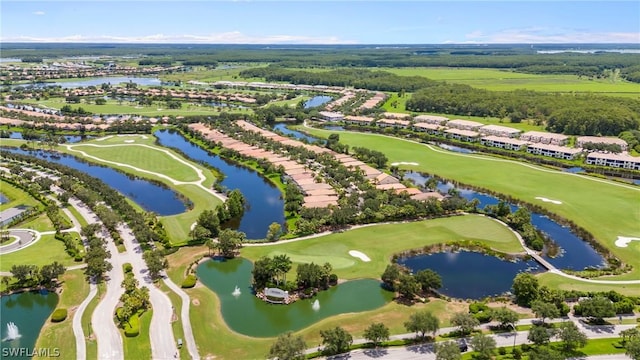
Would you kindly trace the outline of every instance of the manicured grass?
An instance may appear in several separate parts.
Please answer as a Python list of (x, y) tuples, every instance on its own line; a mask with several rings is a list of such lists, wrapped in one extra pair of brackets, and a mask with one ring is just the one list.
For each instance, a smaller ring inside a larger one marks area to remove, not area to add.
[(544, 126), (535, 124), (526, 120), (519, 123), (512, 123), (507, 119), (501, 119), (494, 117), (484, 117), (474, 116), (458, 115), (439, 113), (416, 113), (406, 110), (406, 101), (410, 98), (412, 94), (408, 93), (403, 97), (399, 97), (397, 93), (390, 93), (388, 98), (381, 107), (389, 112), (405, 113), (410, 114), (425, 114), (443, 116), (452, 119), (460, 119), (474, 121), (486, 124), (491, 124), (512, 127), (524, 131), (530, 131), (534, 130), (539, 131), (544, 131)]
[(30, 229), (42, 232), (49, 231), (56, 231), (48, 216), (44, 213), (28, 220), (24, 221), (12, 226), (12, 228), (21, 228)]
[(74, 206), (69, 205), (69, 206), (66, 207), (77, 220), (82, 227), (83, 227), (89, 224), (87, 222), (85, 219), (77, 210)]
[[(367, 134), (343, 131), (340, 134), (340, 141), (353, 147), (360, 146), (384, 152), (391, 162), (418, 162), (418, 166), (401, 165), (401, 168), (430, 173), (466, 184), (474, 185), (514, 197), (543, 207), (561, 216), (571, 220), (589, 231), (604, 245), (625, 262), (634, 266), (634, 270), (630, 273), (615, 277), (615, 279), (638, 279), (640, 275), (640, 259), (637, 255), (640, 250), (640, 243), (632, 241), (627, 248), (619, 248), (614, 245), (617, 236), (633, 236), (638, 233), (640, 218), (640, 188), (600, 179), (553, 170), (518, 161), (501, 159), (485, 155), (455, 153), (431, 146), (376, 134)], [(305, 128), (310, 134), (327, 137), (332, 131)], [(561, 201), (560, 205), (544, 202), (535, 198), (540, 197)]]
[[(156, 104), (149, 106), (141, 106), (136, 103), (123, 102), (121, 103), (115, 100), (108, 100), (105, 105), (97, 105), (90, 101), (89, 103), (67, 104), (64, 98), (54, 98), (56, 97), (45, 100), (25, 99), (20, 101), (20, 103), (30, 104), (45, 108), (60, 109), (65, 105), (69, 105), (73, 108), (82, 107), (84, 110), (94, 114), (125, 114), (151, 116), (162, 116), (169, 115), (182, 116), (211, 115), (218, 114), (220, 111), (215, 107), (184, 103), (180, 109), (168, 109), (164, 103)], [(225, 108), (225, 112), (241, 113), (250, 114), (254, 111), (248, 108)]]
[(93, 326), (100, 326), (98, 325), (91, 324), (92, 315), (96, 307), (104, 296), (106, 292), (106, 286), (103, 282), (97, 285), (97, 292), (96, 296), (92, 299), (86, 308), (81, 320), (83, 330), (88, 340), (85, 341), (86, 347), (87, 359), (97, 359), (97, 342), (95, 339), (95, 334), (93, 330)]
[[(0, 204), (0, 211), (2, 211), (14, 207), (22, 205), (33, 207), (42, 205), (41, 203), (32, 197), (26, 192), (21, 189), (16, 187), (9, 183), (5, 181), (0, 181), (0, 191), (3, 195), (9, 199), (6, 203)], [(4, 138), (3, 140), (3, 146), (4, 144)]]
[(479, 88), (496, 91), (512, 91), (518, 89), (525, 89), (537, 91), (578, 93), (582, 92), (595, 93), (609, 93), (618, 96), (629, 96), (636, 97), (640, 96), (640, 90), (637, 84), (626, 81), (619, 78), (595, 79), (591, 80), (585, 77), (579, 77), (575, 75), (545, 74), (528, 74), (496, 69), (460, 68), (432, 67), (424, 68), (385, 68), (379, 69), (403, 76), (420, 76), (440, 81), (464, 84)]
[(69, 266), (81, 264), (74, 261), (71, 257), (67, 255), (64, 249), (64, 244), (60, 241), (55, 239), (53, 235), (45, 235), (34, 244), (21, 250), (0, 256), (0, 271), (10, 271), (11, 265), (17, 265), (28, 264), (40, 266), (52, 263), (56, 261), (68, 267)]
[(151, 350), (149, 330), (151, 320), (153, 311), (149, 309), (140, 316), (140, 332), (138, 336), (132, 337), (128, 337), (124, 335), (124, 332), (121, 328), (121, 335), (123, 339), (124, 354), (126, 359), (151, 359)]
[[(467, 215), (407, 223), (370, 226), (302, 241), (285, 243), (276, 246), (244, 247), (240, 255), (254, 261), (262, 256), (273, 256), (279, 254), (287, 254), (294, 263), (310, 262), (321, 263), (330, 262), (338, 276), (345, 279), (366, 278), (379, 278), (390, 261), (392, 254), (405, 250), (420, 248), (432, 244), (466, 240), (477, 241), (503, 252), (519, 252), (523, 251), (519, 242), (509, 229), (489, 218), (475, 215)], [(364, 262), (348, 254), (349, 250), (359, 250), (370, 258), (372, 262)]]
[(185, 359), (190, 357), (186, 342), (182, 325), (182, 320), (180, 315), (182, 304), (182, 299), (175, 293), (168, 288), (163, 282), (159, 282), (159, 287), (169, 298), (172, 304), (176, 318), (176, 320), (172, 322), (172, 328), (174, 336), (176, 340), (181, 339), (183, 340), (183, 345), (179, 350), (179, 358)]
[(606, 292), (614, 289), (618, 292), (625, 295), (636, 296), (640, 293), (640, 284), (623, 284), (613, 287), (609, 284), (588, 283), (563, 277), (552, 273), (544, 273), (537, 276), (541, 285), (546, 285), (551, 288), (555, 288), (563, 290), (570, 290)]
[(89, 285), (85, 278), (82, 270), (73, 270), (65, 273), (60, 279), (63, 283), (62, 288), (57, 308), (65, 308), (69, 311), (66, 319), (59, 323), (52, 323), (49, 319), (45, 324), (36, 343), (36, 347), (41, 348), (52, 348), (56, 347), (61, 349), (60, 354), (60, 358), (65, 359), (76, 359), (76, 351), (75, 338), (73, 335), (72, 325), (73, 317), (77, 308), (84, 299), (89, 294)]

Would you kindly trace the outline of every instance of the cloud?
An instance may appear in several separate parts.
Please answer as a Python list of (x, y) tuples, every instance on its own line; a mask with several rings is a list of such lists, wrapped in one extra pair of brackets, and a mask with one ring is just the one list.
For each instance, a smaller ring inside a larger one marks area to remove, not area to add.
[(45, 15), (45, 12), (43, 11), (36, 11), (32, 13), (34, 14), (33, 15), (41, 16)]
[(530, 28), (512, 29), (507, 29), (492, 33), (487, 33), (477, 30), (465, 35), (464, 43), (640, 43), (640, 32), (594, 32), (582, 29), (553, 28), (539, 27), (528, 27)]
[(54, 43), (69, 42), (90, 43), (94, 42), (121, 43), (187, 43), (220, 44), (354, 44), (358, 42), (351, 40), (345, 40), (335, 36), (319, 36), (319, 37), (299, 35), (290, 35), (286, 34), (257, 36), (248, 35), (238, 31), (218, 33), (204, 35), (185, 34), (181, 35), (154, 34), (139, 36), (124, 36), (102, 35), (95, 36), (75, 35), (71, 35), (60, 37), (46, 37), (28, 36), (6, 37), (0, 38), (1, 42), (49, 42)]

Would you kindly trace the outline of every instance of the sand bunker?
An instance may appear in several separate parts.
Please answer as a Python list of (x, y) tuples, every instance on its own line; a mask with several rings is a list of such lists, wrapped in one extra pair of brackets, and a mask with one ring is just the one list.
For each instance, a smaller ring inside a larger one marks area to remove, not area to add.
[(415, 166), (419, 165), (419, 163), (413, 162), (395, 162), (390, 164), (392, 165), (390, 166), (407, 165), (411, 165)]
[(350, 250), (348, 255), (358, 258), (364, 262), (370, 262), (371, 260), (367, 255), (359, 251), (354, 250)]
[(553, 200), (543, 197), (537, 197), (534, 199), (538, 199), (544, 202), (549, 202), (555, 204), (562, 204), (562, 202), (557, 200)]
[(124, 140), (125, 143), (131, 143), (135, 142), (135, 140)]
[(628, 237), (618, 236), (616, 242), (615, 240), (615, 245), (619, 247), (627, 247), (630, 242), (635, 240), (636, 241), (640, 241), (640, 237)]

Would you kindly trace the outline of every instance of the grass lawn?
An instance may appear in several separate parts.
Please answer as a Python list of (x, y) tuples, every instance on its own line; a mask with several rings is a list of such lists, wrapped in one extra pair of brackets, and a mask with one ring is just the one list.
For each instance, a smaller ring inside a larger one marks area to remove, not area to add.
[(82, 270), (73, 270), (65, 273), (60, 280), (63, 281), (62, 288), (57, 308), (66, 308), (68, 311), (68, 316), (63, 322), (57, 323), (52, 323), (49, 319), (45, 324), (42, 329), (36, 345), (39, 348), (52, 348), (56, 347), (61, 349), (60, 354), (60, 358), (65, 359), (76, 359), (76, 346), (72, 328), (73, 317), (77, 308), (89, 293), (89, 285), (85, 278)]
[[(610, 181), (553, 170), (518, 161), (501, 159), (484, 155), (455, 153), (431, 146), (376, 134), (368, 134), (340, 131), (340, 141), (351, 146), (360, 146), (384, 152), (391, 162), (418, 162), (418, 166), (402, 165), (401, 168), (425, 172), (495, 191), (544, 207), (550, 211), (572, 220), (589, 231), (605, 246), (624, 261), (634, 266), (634, 271), (614, 278), (618, 279), (640, 279), (640, 242), (631, 242), (627, 248), (616, 247), (614, 243), (618, 236), (640, 236), (640, 188)], [(314, 136), (328, 136), (332, 131), (304, 128)], [(560, 205), (539, 201), (536, 196), (561, 201)]]
[(6, 203), (0, 204), (0, 211), (8, 209), (16, 206), (25, 205), (32, 207), (41, 206), (41, 203), (32, 197), (26, 192), (20, 189), (5, 181), (0, 181), (0, 193), (9, 199)]
[(535, 91), (577, 93), (585, 92), (592, 93), (609, 94), (619, 96), (628, 96), (638, 98), (640, 94), (640, 90), (637, 84), (623, 80), (618, 77), (611, 77), (604, 79), (590, 79), (573, 75), (547, 74), (532, 74), (520, 73), (507, 70), (470, 68), (424, 67), (418, 68), (385, 68), (379, 69), (403, 76), (420, 76), (436, 80), (469, 85), (478, 88), (496, 91), (512, 91), (518, 89), (526, 89)]
[(86, 308), (81, 320), (82, 326), (84, 330), (85, 334), (88, 338), (85, 342), (86, 344), (86, 349), (87, 359), (97, 359), (97, 343), (93, 329), (94, 324), (91, 324), (91, 320), (94, 310), (103, 297), (106, 292), (106, 286), (103, 282), (97, 285), (97, 292), (96, 296), (92, 299)]
[[(119, 102), (116, 100), (108, 100), (106, 104), (102, 105), (97, 105), (93, 102), (74, 104), (68, 104), (64, 98), (53, 97), (45, 100), (26, 99), (20, 100), (20, 103), (36, 105), (40, 107), (60, 110), (64, 105), (69, 105), (73, 108), (81, 107), (85, 110), (95, 114), (125, 114), (151, 116), (166, 116), (170, 115), (181, 116), (210, 115), (218, 114), (220, 112), (216, 107), (202, 106), (195, 104), (182, 103), (182, 107), (178, 109), (167, 109), (164, 103), (147, 106), (141, 106), (136, 103), (124, 102)], [(225, 108), (225, 112), (250, 114), (254, 112), (249, 108), (234, 108)]]
[(640, 293), (640, 284), (623, 284), (614, 286), (607, 284), (587, 283), (563, 277), (555, 274), (548, 273), (544, 273), (537, 276), (541, 285), (546, 285), (551, 288), (555, 288), (563, 290), (572, 290), (606, 292), (613, 289), (622, 294), (632, 296), (638, 296)]
[[(217, 180), (211, 170), (191, 161), (172, 151), (154, 144), (154, 135), (144, 135), (146, 139), (141, 136), (115, 136), (99, 141), (95, 140), (72, 147), (104, 160), (128, 164), (135, 167), (152, 172), (156, 172), (180, 181), (193, 181), (198, 180), (197, 174), (193, 167), (200, 169), (205, 177), (202, 185), (209, 188)], [(144, 172), (138, 171), (128, 167), (124, 167), (106, 163), (107, 165), (141, 177), (160, 181), (190, 200), (193, 204), (193, 208), (183, 213), (160, 218), (173, 244), (184, 244), (188, 239), (188, 234), (192, 225), (203, 210), (217, 207), (222, 201), (200, 187), (190, 184), (183, 184), (175, 185), (168, 179)], [(94, 159), (85, 157), (79, 152), (66, 150), (66, 147), (59, 147), (60, 150), (85, 159), (92, 162), (101, 162)], [(131, 139), (137, 144), (149, 145), (153, 148), (138, 146), (124, 146), (132, 144), (124, 142)], [(116, 146), (103, 148), (89, 146), (85, 144)], [(165, 151), (169, 151), (176, 159), (168, 155)]]
[(69, 206), (66, 207), (76, 219), (81, 226), (83, 227), (89, 224), (87, 222), (85, 219), (78, 211), (74, 206), (69, 205)]
[(411, 98), (411, 93), (406, 94), (404, 97), (398, 97), (398, 93), (388, 93), (389, 96), (382, 106), (382, 108), (389, 112), (405, 113), (410, 114), (425, 114), (443, 116), (452, 119), (460, 119), (474, 121), (486, 124), (500, 125), (515, 128), (524, 131), (545, 131), (543, 125), (537, 125), (532, 122), (524, 121), (520, 123), (512, 123), (507, 120), (501, 119), (494, 117), (484, 117), (460, 115), (456, 115), (440, 113), (417, 113), (406, 110), (406, 101)]
[(60, 241), (55, 239), (53, 235), (44, 235), (34, 244), (21, 250), (0, 256), (0, 271), (10, 271), (12, 265), (30, 264), (40, 266), (53, 263), (55, 260), (67, 267), (69, 266), (81, 264), (74, 261), (64, 250), (64, 244)]
[(151, 309), (144, 312), (140, 318), (140, 332), (138, 336), (134, 337), (128, 337), (124, 335), (124, 331), (120, 329), (121, 335), (123, 339), (124, 354), (126, 359), (151, 359), (151, 350), (149, 330), (153, 311)]
[[(524, 250), (511, 231), (506, 227), (488, 218), (474, 215), (467, 215), (407, 223), (370, 226), (307, 240), (280, 244), (275, 246), (245, 247), (241, 250), (241, 255), (253, 261), (263, 256), (273, 256), (279, 254), (287, 254), (294, 263), (311, 262), (319, 263), (330, 262), (338, 276), (344, 279), (369, 278), (379, 278), (388, 264), (393, 253), (421, 247), (432, 244), (464, 240), (480, 241), (499, 251), (506, 252), (520, 252)], [(372, 262), (364, 262), (348, 254), (349, 250), (357, 250), (365, 253)], [(291, 276), (295, 277), (295, 271)]]

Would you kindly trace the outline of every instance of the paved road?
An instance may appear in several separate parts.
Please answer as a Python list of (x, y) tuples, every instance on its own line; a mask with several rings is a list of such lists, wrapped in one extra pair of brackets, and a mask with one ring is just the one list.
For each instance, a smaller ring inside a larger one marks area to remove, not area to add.
[(153, 359), (170, 359), (177, 355), (178, 351), (176, 341), (174, 337), (171, 323), (173, 312), (173, 308), (170, 300), (166, 294), (156, 287), (148, 274), (148, 269), (143, 257), (143, 251), (133, 235), (132, 231), (126, 224), (120, 224), (118, 229), (127, 250), (126, 255), (128, 261), (132, 264), (134, 276), (138, 281), (140, 285), (149, 288), (150, 301), (153, 311), (149, 332)]
[[(435, 360), (436, 358), (432, 344), (423, 344), (404, 347), (395, 347), (384, 349), (361, 349), (352, 351), (352, 352), (331, 357), (328, 359), (368, 359), (377, 358), (410, 360), (412, 359)], [(591, 339), (619, 337), (620, 331), (633, 328), (637, 325), (621, 325), (595, 326), (585, 325), (575, 317), (568, 317), (572, 321)], [(521, 344), (528, 343), (528, 331), (521, 331), (516, 333), (513, 332), (491, 335), (496, 341), (497, 347), (508, 347)], [(597, 357), (593, 359), (630, 359), (624, 355), (607, 355), (604, 357)], [(411, 338), (416, 335), (412, 333), (390, 336), (391, 340)], [(438, 331), (438, 334), (445, 334), (456, 329), (452, 327), (450, 328), (443, 328)], [(518, 325), (523, 325), (530, 324), (535, 319), (526, 319), (518, 322)], [(364, 343), (368, 341), (364, 339), (356, 339), (353, 344)], [(313, 352), (318, 350), (318, 348), (307, 349), (307, 352)], [(569, 320), (565, 318), (556, 320), (556, 322)]]
[(183, 330), (185, 338), (184, 339), (190, 355), (192, 359), (199, 360), (200, 358), (195, 340), (194, 338), (189, 315), (190, 311), (190, 299), (188, 295), (179, 287), (167, 276), (164, 276), (163, 280), (168, 287), (177, 294), (181, 297), (182, 301), (181, 311), (181, 315)]
[(20, 250), (29, 246), (36, 242), (40, 237), (40, 233), (29, 229), (10, 229), (8, 234), (12, 237), (16, 237), (19, 239), (6, 245), (0, 246), (0, 254), (6, 254)]
[(89, 293), (77, 309), (74, 315), (72, 323), (76, 344), (76, 356), (77, 360), (86, 360), (86, 344), (84, 331), (81, 323), (82, 317), (90, 301), (94, 298), (97, 293), (97, 287), (95, 283), (90, 283), (90, 289)]

